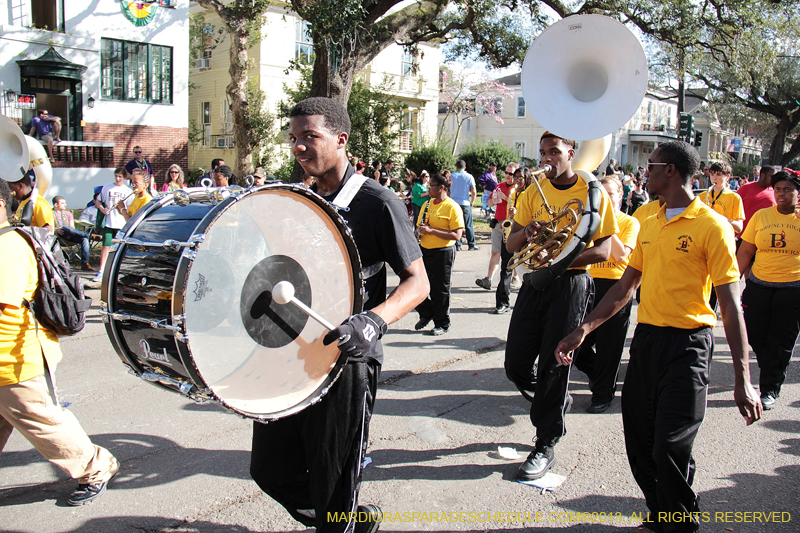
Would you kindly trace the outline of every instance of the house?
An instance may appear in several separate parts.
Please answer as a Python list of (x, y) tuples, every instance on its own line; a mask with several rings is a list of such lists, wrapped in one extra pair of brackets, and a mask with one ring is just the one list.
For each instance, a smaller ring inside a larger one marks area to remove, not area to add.
[(93, 186), (113, 182), (113, 169), (131, 160), (133, 146), (140, 145), (153, 166), (157, 180), (162, 181), (167, 168), (175, 162), (186, 168), (188, 160), (188, 6), (186, 2), (166, 0), (150, 4), (115, 0), (96, 0), (90, 3), (58, 0), (11, 0), (0, 13), (0, 112), (14, 119), (27, 135), (38, 109), (45, 109), (62, 120), (61, 142), (54, 149), (53, 182), (47, 196), (62, 195), (76, 208), (90, 200)]
[[(190, 67), (190, 82), (192, 87), (189, 106), (189, 115), (193, 141), (189, 149), (189, 166), (193, 169), (200, 167), (209, 170), (212, 159), (220, 158), (233, 167), (236, 155), (233, 137), (233, 125), (229, 98), (225, 91), (230, 82), (229, 69), (230, 39), (226, 36), (212, 49), (205, 50)], [(376, 57), (359, 75), (372, 86), (380, 85), (386, 76), (392, 84), (391, 94), (408, 108), (403, 121), (400, 141), (395, 150), (401, 153), (410, 152), (414, 135), (435, 133), (437, 116), (439, 47), (420, 44), (421, 57), (415, 58), (402, 47), (393, 44)], [(248, 75), (259, 80), (259, 86), (266, 96), (265, 107), (275, 115), (280, 100), (286, 99), (284, 85), (292, 86), (298, 82), (300, 75), (297, 70), (289, 70), (292, 61), (309, 65), (313, 60), (313, 44), (309, 35), (309, 24), (287, 9), (286, 4), (275, 4), (267, 10), (261, 41), (248, 51), (253, 66)], [(210, 36), (217, 36), (222, 23), (215, 13), (193, 3), (191, 13), (202, 15), (204, 22), (203, 32)], [(280, 148), (288, 154), (289, 142), (283, 142)]]

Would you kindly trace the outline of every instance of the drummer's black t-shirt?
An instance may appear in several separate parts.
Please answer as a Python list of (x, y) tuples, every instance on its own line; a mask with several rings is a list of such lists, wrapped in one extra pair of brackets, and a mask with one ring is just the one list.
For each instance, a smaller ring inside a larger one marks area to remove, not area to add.
[[(408, 218), (406, 205), (389, 190), (381, 186), (374, 179), (367, 179), (349, 204), (349, 210), (339, 210), (339, 214), (347, 221), (360, 256), (362, 267), (366, 269), (384, 261), (396, 274), (409, 267), (412, 262), (421, 257), (421, 251), (412, 231)], [(387, 273), (385, 264), (377, 273), (364, 280), (364, 310), (372, 309), (387, 299)], [(355, 172), (352, 166), (348, 165), (342, 184), (342, 187)], [(379, 345), (379, 353), (370, 355), (382, 364), (383, 354)], [(332, 203), (341, 187), (336, 192), (322, 198)], [(315, 183), (311, 190), (317, 192)]]

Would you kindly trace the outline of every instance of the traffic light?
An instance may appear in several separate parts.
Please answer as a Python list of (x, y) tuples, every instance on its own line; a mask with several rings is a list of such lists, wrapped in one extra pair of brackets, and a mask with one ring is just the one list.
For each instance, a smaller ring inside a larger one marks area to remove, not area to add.
[(690, 142), (694, 131), (693, 122), (694, 124), (694, 117), (687, 113), (680, 113), (679, 132), (679, 139)]
[(703, 134), (701, 131), (697, 130), (696, 132), (695, 130), (695, 136), (693, 145), (696, 147), (700, 147), (702, 143), (702, 138)]

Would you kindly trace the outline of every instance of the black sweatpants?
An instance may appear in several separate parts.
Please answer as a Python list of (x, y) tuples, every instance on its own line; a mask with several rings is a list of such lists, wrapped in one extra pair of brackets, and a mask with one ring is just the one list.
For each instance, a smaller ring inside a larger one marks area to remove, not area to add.
[(346, 530), (347, 521), (327, 521), (328, 513), (356, 512), (362, 472), (361, 467), (367, 446), (369, 426), (381, 367), (376, 363), (346, 363), (341, 374), (328, 393), (317, 403), (294, 415), (265, 424), (254, 422), (250, 475), (262, 490), (287, 509), (290, 515), (303, 524), (326, 533), (336, 533)]
[[(584, 270), (569, 270), (542, 291), (536, 291), (526, 281), (519, 292), (509, 326), (505, 356), (506, 375), (531, 403), (530, 418), (537, 431), (537, 441), (549, 446), (555, 445), (565, 433), (565, 415), (570, 367), (557, 364), (554, 353), (558, 342), (578, 326), (591, 302), (593, 291), (593, 280)], [(533, 369), (538, 356), (538, 372)]]
[[(627, 455), (633, 476), (643, 493), (654, 524), (648, 524), (649, 528), (659, 533), (682, 532), (698, 531), (698, 522), (690, 514), (698, 511), (697, 498), (691, 487), (694, 475), (693, 444), (705, 414), (707, 394), (709, 366), (713, 349), (713, 333), (710, 327), (688, 330), (640, 324), (636, 328), (630, 351), (630, 358), (622, 393), (622, 415)], [(669, 520), (659, 520), (659, 513), (672, 513)]]
[(512, 254), (506, 250), (505, 241), (501, 247), (500, 274), (500, 279), (496, 291), (496, 309), (505, 306), (510, 306), (510, 301), (511, 283), (513, 272), (506, 269), (512, 256)]
[(760, 371), (759, 382), (761, 394), (774, 393), (777, 397), (780, 392), (800, 329), (800, 288), (786, 287), (777, 288), (764, 286), (749, 279), (742, 296), (743, 309), (749, 343), (756, 355)]
[[(611, 402), (615, 394), (617, 378), (629, 324), (632, 305), (632, 299), (612, 317), (586, 337), (574, 360), (575, 366), (589, 377), (593, 403)], [(618, 280), (594, 278), (595, 290), (594, 303), (598, 303)]]
[(450, 328), (450, 318), (449, 314), (450, 304), (451, 276), (456, 253), (454, 246), (432, 249), (422, 248), (423, 261), (428, 277), (430, 288), (430, 292), (427, 298), (415, 308), (421, 319), (432, 319), (436, 327)]

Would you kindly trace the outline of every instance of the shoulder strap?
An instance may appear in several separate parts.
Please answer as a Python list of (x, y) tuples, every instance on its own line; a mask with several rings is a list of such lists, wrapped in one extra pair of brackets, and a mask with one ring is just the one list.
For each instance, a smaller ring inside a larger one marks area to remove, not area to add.
[(356, 194), (367, 180), (366, 176), (358, 174), (352, 174), (346, 183), (331, 203), (341, 208), (347, 208)]

